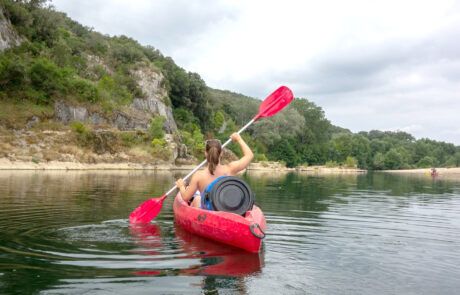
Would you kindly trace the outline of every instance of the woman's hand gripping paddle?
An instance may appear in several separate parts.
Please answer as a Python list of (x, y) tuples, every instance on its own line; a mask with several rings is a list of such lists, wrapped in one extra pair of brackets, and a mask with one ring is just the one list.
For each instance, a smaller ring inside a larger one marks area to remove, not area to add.
[[(281, 86), (267, 97), (260, 105), (258, 113), (254, 118), (238, 131), (239, 135), (253, 123), (260, 118), (273, 116), (289, 104), (294, 98), (291, 90), (285, 86)], [(165, 198), (178, 187), (175, 186), (159, 198), (153, 198), (144, 202), (131, 213), (129, 217), (130, 223), (148, 223), (158, 215), (161, 210)], [(182, 179), (186, 180), (198, 170), (206, 164), (206, 160), (205, 160), (186, 176)], [(231, 138), (222, 145), (222, 148), (231, 143)]]

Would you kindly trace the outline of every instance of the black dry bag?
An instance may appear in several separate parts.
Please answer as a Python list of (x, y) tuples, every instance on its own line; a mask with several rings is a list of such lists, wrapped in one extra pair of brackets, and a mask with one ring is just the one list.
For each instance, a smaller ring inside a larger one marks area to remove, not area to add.
[(245, 181), (233, 176), (224, 176), (226, 177), (221, 177), (213, 184), (211, 189), (206, 193), (204, 202), (210, 202), (212, 205), (212, 210), (230, 212), (240, 215), (244, 215), (248, 211), (252, 209), (254, 202), (254, 195)]

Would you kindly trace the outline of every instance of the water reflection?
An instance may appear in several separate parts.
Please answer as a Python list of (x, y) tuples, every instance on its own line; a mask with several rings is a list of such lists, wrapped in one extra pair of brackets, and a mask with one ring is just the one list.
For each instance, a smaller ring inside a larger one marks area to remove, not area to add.
[(84, 172), (0, 171), (0, 294), (31, 293), (55, 294), (70, 293), (193, 293), (314, 293), (318, 294), (345, 293), (364, 293), (383, 294), (406, 293), (429, 294), (435, 293), (454, 294), (460, 287), (460, 260), (456, 254), (460, 244), (460, 180), (440, 177), (408, 176), (373, 173), (354, 175), (331, 175), (325, 176), (290, 173), (247, 174), (243, 176), (256, 193), (256, 202), (267, 215), (268, 233), (262, 255), (249, 254), (190, 234), (173, 225), (172, 198), (165, 202), (162, 212), (152, 224), (141, 227), (130, 227), (126, 219), (132, 209), (147, 198), (160, 195), (169, 188), (180, 174), (149, 171), (102, 171)]
[[(192, 234), (175, 225), (174, 232), (176, 239), (176, 244), (184, 255), (180, 258), (189, 259), (199, 259), (199, 263), (188, 268), (179, 270), (179, 275), (206, 275), (238, 277), (245, 277), (249, 275), (255, 275), (261, 271), (263, 264), (263, 252), (259, 254), (248, 253), (244, 251), (206, 239), (200, 237)], [(158, 250), (165, 247), (161, 233), (161, 227), (157, 224), (143, 224), (130, 226), (130, 232), (135, 238), (135, 243), (143, 248), (137, 251), (141, 254), (156, 255), (161, 254)], [(136, 272), (137, 275), (162, 275), (162, 270), (151, 270)], [(150, 259), (147, 255), (146, 260)]]

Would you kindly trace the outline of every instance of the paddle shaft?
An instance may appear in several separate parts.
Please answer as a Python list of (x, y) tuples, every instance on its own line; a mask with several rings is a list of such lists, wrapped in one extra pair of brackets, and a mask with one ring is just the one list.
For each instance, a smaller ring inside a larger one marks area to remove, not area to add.
[[(187, 180), (189, 178), (197, 171), (204, 166), (207, 162), (206, 158), (203, 162), (202, 162), (195, 168), (183, 178), (183, 180)], [(245, 130), (253, 123), (258, 119), (258, 116), (256, 116), (237, 132), (237, 134), (240, 134)], [(177, 189), (177, 185), (173, 186), (168, 192), (166, 192), (165, 196), (167, 196), (171, 193), (176, 189)], [(222, 148), (226, 147), (232, 140), (230, 137), (222, 146)]]

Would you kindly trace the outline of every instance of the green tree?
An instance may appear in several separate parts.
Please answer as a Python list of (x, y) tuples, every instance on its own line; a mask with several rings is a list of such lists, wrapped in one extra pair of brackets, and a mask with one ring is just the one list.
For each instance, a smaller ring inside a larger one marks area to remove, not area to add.
[(285, 162), (287, 167), (294, 167), (299, 164), (300, 164), (300, 160), (296, 152), (296, 151), (292, 145), (289, 141), (285, 139), (280, 139), (282, 140), (277, 141), (270, 149), (269, 151), (270, 155), (277, 159)]
[(446, 167), (460, 167), (460, 150), (453, 155), (449, 156), (447, 160), (444, 165)]
[(417, 167), (421, 168), (425, 168), (434, 167), (437, 161), (434, 157), (426, 156), (419, 161), (418, 160)]
[(258, 140), (264, 144), (269, 147), (274, 145), (282, 139), (287, 139), (292, 140), (298, 137), (301, 132), (303, 127), (305, 123), (305, 119), (292, 107), (288, 107), (282, 111), (284, 112), (279, 113), (275, 116), (258, 121), (253, 125), (253, 136)]
[(22, 59), (21, 59), (16, 56), (6, 54), (4, 55), (0, 55), (0, 85), (2, 89), (13, 89), (15, 90), (23, 88), (23, 85), (26, 81), (26, 67)]
[(385, 155), (384, 164), (385, 162), (385, 168), (388, 169), (399, 169), (403, 167), (405, 163), (404, 162), (403, 157), (397, 149), (393, 148), (392, 147)]
[(344, 164), (345, 167), (352, 168), (356, 168), (358, 163), (358, 162), (354, 157), (348, 156), (345, 161)]
[(191, 111), (184, 108), (174, 108), (173, 111), (173, 115), (179, 129), (191, 129), (186, 127), (192, 124), (198, 124), (198, 120), (193, 114)]
[(219, 131), (219, 130), (223, 125), (225, 122), (225, 117), (223, 112), (219, 110), (214, 114), (213, 121), (213, 127), (215, 131)]
[(149, 133), (151, 138), (153, 139), (157, 139), (161, 140), (164, 138), (165, 134), (164, 129), (163, 131), (164, 125), (164, 123), (166, 119), (162, 116), (157, 116), (153, 118), (152, 117), (149, 127)]
[(385, 156), (381, 152), (377, 152), (374, 156), (372, 164), (372, 168), (376, 170), (381, 170), (386, 168), (385, 163)]
[(72, 75), (71, 70), (66, 68), (62, 69), (58, 68), (53, 62), (48, 59), (44, 58), (37, 58), (32, 64), (29, 71), (29, 75), (31, 82), (32, 86), (36, 89), (44, 92), (46, 96), (47, 101), (41, 101), (44, 103), (49, 103), (52, 97), (57, 94), (62, 93), (66, 93), (68, 89), (69, 83), (69, 79)]

